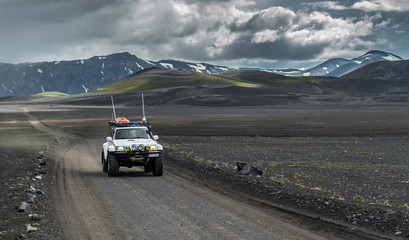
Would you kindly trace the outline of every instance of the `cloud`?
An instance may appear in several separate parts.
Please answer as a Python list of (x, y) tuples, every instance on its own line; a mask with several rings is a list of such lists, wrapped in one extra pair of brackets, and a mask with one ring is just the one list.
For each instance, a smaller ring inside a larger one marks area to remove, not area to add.
[[(297, 60), (310, 59), (319, 56), (331, 55), (332, 52), (342, 49), (355, 50), (372, 46), (376, 43), (367, 38), (378, 28), (385, 27), (385, 23), (376, 25), (373, 23), (379, 20), (380, 14), (373, 17), (364, 16), (360, 19), (344, 18), (333, 18), (328, 13), (315, 11), (311, 12), (297, 12), (281, 7), (273, 7), (259, 11), (249, 12), (239, 10), (233, 7), (228, 14), (223, 13), (233, 17), (221, 19), (216, 17), (221, 13), (210, 14), (209, 23), (214, 21), (213, 28), (206, 32), (199, 31), (189, 37), (197, 41), (187, 42), (186, 46), (191, 50), (184, 53), (182, 57), (191, 58), (201, 56), (209, 60), (230, 60), (243, 58), (253, 58), (283, 60)], [(207, 39), (210, 46), (202, 39)]]
[(351, 8), (368, 12), (376, 11), (395, 12), (404, 12), (409, 11), (409, 2), (406, 0), (361, 0), (361, 1), (354, 4), (353, 4)]
[(321, 1), (321, 2), (303, 3), (303, 5), (305, 5), (312, 6), (314, 9), (321, 8), (335, 10), (344, 10), (348, 9), (348, 7), (341, 5), (337, 2), (333, 1)]
[[(0, 4), (0, 21), (10, 23), (0, 25), (0, 31), (9, 33), (0, 37), (0, 54), (21, 58), (28, 55), (42, 59), (62, 59), (84, 58), (92, 56), (127, 51), (147, 59), (174, 58), (197, 61), (237, 61), (237, 59), (264, 59), (269, 61), (284, 60), (306, 60), (330, 55), (335, 52), (367, 49), (377, 43), (375, 32), (388, 27), (391, 23), (382, 19), (380, 14), (356, 18), (340, 17), (332, 17), (329, 12), (301, 10), (296, 11), (289, 8), (274, 6), (263, 9), (252, 8), (258, 2), (242, 0), (171, 0), (167, 1), (155, 0), (91, 0), (87, 1), (77, 0), (40, 0), (34, 1), (6, 0), (6, 4)], [(346, 7), (338, 6), (335, 1), (320, 2), (328, 8), (341, 10)]]
[(253, 38), (252, 41), (252, 42), (257, 44), (259, 43), (270, 42), (274, 42), (278, 40), (279, 39), (278, 32), (277, 30), (272, 30), (266, 29), (268, 30), (265, 30), (255, 33)]
[(309, 3), (304, 3), (303, 5), (311, 6), (315, 9), (319, 8), (323, 9), (340, 10), (345, 10), (352, 9), (359, 10), (367, 12), (378, 12), (376, 11), (385, 12), (404, 12), (409, 11), (409, 2), (406, 0), (361, 0), (356, 2), (350, 6), (346, 6), (342, 5), (335, 1), (325, 1)]

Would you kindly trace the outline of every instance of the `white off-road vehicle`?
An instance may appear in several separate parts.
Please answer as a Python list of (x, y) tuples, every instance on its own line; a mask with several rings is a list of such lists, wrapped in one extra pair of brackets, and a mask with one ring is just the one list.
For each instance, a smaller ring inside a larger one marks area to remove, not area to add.
[(143, 166), (146, 173), (147, 172), (152, 172), (154, 176), (159, 176), (163, 175), (163, 159), (160, 152), (163, 150), (163, 146), (157, 143), (158, 136), (152, 133), (151, 128), (145, 118), (144, 116), (141, 121), (130, 121), (122, 117), (116, 117), (114, 105), (113, 104), (114, 120), (109, 122), (111, 128), (111, 132), (102, 147), (101, 160), (104, 172), (107, 172), (109, 176), (115, 176), (119, 175), (119, 167), (124, 166), (130, 168), (134, 166)]

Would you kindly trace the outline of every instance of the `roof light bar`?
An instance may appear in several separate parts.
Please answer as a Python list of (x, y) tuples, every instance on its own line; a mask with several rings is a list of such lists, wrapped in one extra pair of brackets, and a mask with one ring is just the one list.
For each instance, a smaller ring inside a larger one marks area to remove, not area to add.
[(147, 121), (142, 121), (126, 122), (118, 122), (110, 121), (109, 124), (111, 126), (128, 126), (143, 125), (147, 125), (150, 123)]

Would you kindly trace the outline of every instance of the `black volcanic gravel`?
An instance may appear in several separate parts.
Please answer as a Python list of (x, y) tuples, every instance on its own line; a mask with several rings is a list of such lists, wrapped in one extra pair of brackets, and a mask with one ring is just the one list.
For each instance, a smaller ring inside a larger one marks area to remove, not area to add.
[[(283, 137), (279, 138), (269, 137), (168, 137), (162, 136), (161, 141), (167, 149), (166, 158), (172, 163), (180, 165), (212, 175), (216, 175), (224, 181), (240, 182), (241, 187), (244, 182), (252, 192), (259, 192), (260, 196), (273, 202), (328, 218), (340, 220), (353, 225), (361, 226), (398, 237), (404, 237), (409, 236), (409, 159), (408, 138), (395, 136), (359, 137)], [(251, 164), (264, 172), (262, 178), (238, 176), (236, 168), (236, 162), (246, 162)]]

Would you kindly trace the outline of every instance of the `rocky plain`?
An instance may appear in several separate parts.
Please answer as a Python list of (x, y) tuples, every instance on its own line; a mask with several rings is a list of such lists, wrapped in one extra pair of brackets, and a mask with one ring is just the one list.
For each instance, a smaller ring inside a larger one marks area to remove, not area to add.
[[(405, 102), (379, 102), (375, 104), (352, 101), (339, 103), (319, 104), (307, 104), (303, 103), (268, 106), (231, 106), (217, 107), (185, 105), (147, 105), (147, 115), (155, 133), (160, 136), (159, 142), (165, 146), (165, 166), (177, 167), (194, 173), (197, 180), (218, 191), (227, 194), (232, 193), (245, 195), (247, 200), (252, 199), (267, 208), (279, 209), (291, 215), (291, 220), (312, 229), (331, 233), (340, 238), (357, 239), (409, 238), (409, 177), (407, 141), (409, 137), (409, 113)], [(2, 140), (1, 163), (2, 198), (1, 236), (7, 239), (64, 239), (63, 232), (53, 198), (49, 194), (54, 186), (49, 184), (52, 178), (51, 170), (55, 161), (49, 153), (57, 146), (66, 145), (71, 138), (100, 139), (101, 145), (109, 131), (108, 121), (111, 114), (109, 99), (100, 102), (99, 98), (88, 98), (88, 105), (82, 100), (19, 99), (11, 101), (5, 98), (2, 102), (1, 127), (0, 131)], [(133, 100), (130, 96), (121, 98), (117, 107), (117, 113), (133, 119), (140, 118), (139, 110), (126, 104)], [(237, 170), (237, 161), (250, 164), (263, 172), (262, 176), (240, 175)], [(63, 138), (34, 126), (33, 117), (47, 127), (69, 134), (70, 138)], [(22, 202), (26, 202), (30, 208), (20, 209)], [(295, 216), (304, 216), (303, 220), (296, 220)]]

